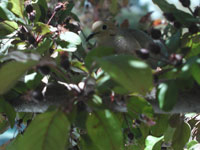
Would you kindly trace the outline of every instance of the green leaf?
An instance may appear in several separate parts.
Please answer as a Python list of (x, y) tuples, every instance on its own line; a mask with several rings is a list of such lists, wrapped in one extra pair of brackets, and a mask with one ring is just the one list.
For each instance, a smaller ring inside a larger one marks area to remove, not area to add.
[[(161, 148), (161, 142), (163, 141), (164, 137), (164, 136), (159, 137), (149, 136), (148, 136), (145, 141), (145, 144), (146, 146), (144, 150), (160, 150)], [(155, 148), (158, 143), (159, 145), (159, 147), (157, 148)]]
[[(19, 141), (23, 136), (22, 134), (18, 134), (16, 138), (13, 140), (6, 146), (6, 150), (17, 150)], [(23, 149), (22, 148), (22, 150), (23, 150)]]
[(164, 134), (164, 141), (167, 142), (171, 142), (172, 140), (173, 134), (174, 136), (175, 128), (173, 128), (169, 126), (168, 127)]
[(41, 45), (38, 46), (36, 50), (38, 52), (41, 54), (43, 54), (50, 49), (53, 44), (53, 41), (49, 39), (45, 38), (41, 44)]
[(81, 138), (80, 142), (81, 141), (80, 143), (82, 144), (80, 144), (81, 150), (101, 150), (97, 147), (98, 146), (94, 144), (91, 139), (88, 135), (82, 135)]
[(96, 58), (100, 58), (104, 56), (108, 56), (109, 55), (114, 54), (114, 49), (112, 48), (102, 47), (98, 47), (93, 49), (87, 54), (87, 55), (85, 59), (85, 64), (88, 69), (90, 69), (90, 68), (92, 65), (95, 59)]
[(16, 22), (12, 21), (4, 21), (0, 23), (0, 30), (1, 28), (0, 32), (0, 36), (4, 36), (9, 34), (18, 29), (18, 26)]
[(37, 3), (40, 9), (41, 13), (40, 19), (38, 19), (44, 21), (46, 17), (48, 10), (47, 1), (45, 0), (38, 0)]
[(12, 129), (15, 123), (15, 121), (16, 113), (14, 109), (9, 103), (4, 100), (4, 98), (0, 97), (0, 111), (1, 113), (5, 113), (8, 118), (9, 122), (11, 126)]
[(0, 68), (0, 95), (4, 94), (9, 90), (16, 84), (18, 80), (28, 69), (37, 64), (37, 62), (35, 61), (30, 60), (30, 61), (25, 62), (27, 63), (12, 61), (7, 63)]
[(173, 136), (172, 143), (172, 147), (176, 150), (183, 150), (183, 149), (185, 145), (188, 141), (190, 137), (191, 129), (188, 123), (184, 122), (182, 122), (176, 129)]
[(57, 15), (59, 16), (58, 19), (58, 23), (62, 23), (64, 19), (65, 21), (66, 17), (71, 16), (72, 16), (71, 13), (72, 10), (74, 6), (74, 1), (69, 1), (68, 0), (69, 4), (67, 4), (67, 9), (59, 11)]
[(132, 56), (128, 55), (116, 55), (112, 56), (108, 56), (101, 58), (97, 58), (96, 60), (100, 67), (111, 76), (111, 78), (121, 85), (127, 90), (131, 93), (132, 92), (143, 94), (145, 94), (153, 87), (152, 74), (151, 70), (146, 63), (143, 62), (139, 60)]
[(113, 13), (111, 14), (116, 14), (118, 10), (118, 1), (116, 0), (111, 0), (111, 4), (109, 8), (111, 9), (109, 10)]
[(198, 142), (193, 140), (188, 143), (187, 144), (187, 149), (191, 150), (189, 149), (191, 148), (195, 145), (199, 143)]
[(175, 53), (179, 47), (180, 45), (181, 37), (180, 39), (181, 35), (181, 32), (182, 34), (181, 30), (179, 30), (169, 38), (166, 42), (166, 44), (171, 51), (167, 51), (170, 53), (173, 53), (171, 52)]
[[(0, 115), (0, 134), (1, 134), (6, 131), (9, 127), (9, 123), (6, 118), (6, 117), (1, 114)], [(1, 109), (1, 108), (0, 107), (0, 109)]]
[(154, 136), (158, 136), (156, 137), (163, 135), (166, 130), (167, 130), (168, 126), (169, 115), (163, 114), (157, 114), (153, 117), (155, 117), (155, 120), (156, 124), (155, 125), (151, 127), (152, 135)]
[(189, 149), (187, 150), (199, 150), (200, 148), (200, 144), (196, 144), (194, 145)]
[(196, 58), (195, 64), (194, 62), (191, 67), (191, 71), (193, 78), (198, 82), (196, 83), (200, 84), (200, 58), (199, 58), (197, 60)]
[(9, 1), (11, 4), (11, 11), (20, 17), (23, 18), (24, 6), (24, 0), (9, 0)]
[(67, 42), (71, 44), (78, 45), (82, 44), (81, 43), (81, 39), (78, 34), (77, 34), (73, 32), (67, 31), (69, 32), (63, 32), (59, 35), (60, 39)]
[(99, 149), (110, 150), (116, 150), (123, 149), (123, 137), (121, 128), (119, 120), (115, 117), (113, 113), (112, 113), (108, 110), (103, 110), (105, 111), (94, 112), (89, 116), (88, 117), (87, 123), (86, 123), (88, 134), (93, 142)]
[(173, 80), (169, 80), (171, 81), (168, 81), (164, 83), (159, 84), (157, 94), (158, 99), (159, 103), (159, 107), (163, 110), (165, 111), (169, 111), (173, 109), (173, 107), (176, 103), (178, 96), (178, 89), (175, 81)]
[(8, 1), (5, 0), (1, 1), (0, 6), (0, 18), (2, 18), (4, 20), (10, 20), (11, 21), (16, 20), (16, 16), (9, 10), (7, 8), (7, 2)]
[(134, 117), (135, 116), (139, 114), (146, 114), (147, 116), (151, 116), (152, 118), (153, 113), (153, 109), (151, 105), (144, 99), (140, 97), (135, 96), (131, 96), (133, 97), (129, 98), (127, 102), (128, 102), (127, 104), (128, 112), (130, 115)]
[(44, 35), (51, 32), (50, 31), (50, 30), (48, 25), (41, 22), (37, 22), (34, 27), (33, 30), (38, 33), (42, 35)]
[(31, 123), (26, 130), (22, 138), (20, 138), (17, 144), (18, 145), (17, 150), (65, 150), (65, 147), (67, 143), (70, 128), (70, 124), (67, 118), (64, 113), (58, 110), (54, 111), (45, 113), (37, 116), (36, 117)]
[(182, 123), (182, 120), (180, 114), (173, 114), (169, 119), (169, 124), (172, 128), (176, 128), (178, 126)]
[(176, 20), (185, 25), (189, 25), (192, 23), (188, 21), (193, 19), (195, 18), (191, 15), (187, 13), (177, 9), (173, 4), (169, 4), (166, 0), (152, 0), (153, 2), (154, 3), (160, 7), (160, 9), (164, 12), (171, 13), (175, 16)]

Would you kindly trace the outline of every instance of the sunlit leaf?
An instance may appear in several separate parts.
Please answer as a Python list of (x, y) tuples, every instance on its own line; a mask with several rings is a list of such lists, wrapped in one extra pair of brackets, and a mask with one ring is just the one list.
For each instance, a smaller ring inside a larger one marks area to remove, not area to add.
[(11, 20), (12, 21), (16, 19), (16, 17), (11, 11), (7, 9), (8, 1), (6, 0), (2, 0), (0, 4), (0, 17), (5, 20)]
[[(147, 137), (145, 141), (145, 144), (146, 146), (144, 150), (160, 150), (161, 148), (161, 143), (164, 138), (164, 136), (159, 137), (155, 137), (150, 135), (150, 136)], [(160, 145), (156, 148), (155, 148), (157, 143), (158, 144)]]
[(50, 32), (50, 30), (48, 26), (48, 25), (45, 24), (41, 22), (37, 22), (35, 25), (35, 27), (33, 29), (38, 33), (42, 35), (44, 35)]
[(73, 32), (68, 31), (70, 32), (63, 32), (59, 35), (60, 39), (67, 42), (71, 44), (78, 45), (82, 44), (81, 43), (81, 38), (79, 37), (80, 36)]
[(11, 5), (11, 11), (13, 12), (20, 17), (23, 18), (24, 6), (24, 0), (9, 0), (9, 1)]
[[(195, 145), (199, 143), (198, 142), (194, 140), (193, 140), (188, 143), (187, 144), (187, 149), (191, 150), (193, 150), (189, 148), (191, 148)], [(195, 150), (195, 149), (194, 148), (194, 150)]]
[(130, 92), (137, 92), (141, 94), (145, 94), (153, 87), (152, 74), (151, 70), (146, 63), (143, 62), (137, 59), (132, 56), (128, 55), (115, 55), (113, 56), (108, 56), (101, 58), (96, 58), (97, 62), (102, 69), (110, 75), (112, 79), (119, 83), (121, 85), (127, 90)]

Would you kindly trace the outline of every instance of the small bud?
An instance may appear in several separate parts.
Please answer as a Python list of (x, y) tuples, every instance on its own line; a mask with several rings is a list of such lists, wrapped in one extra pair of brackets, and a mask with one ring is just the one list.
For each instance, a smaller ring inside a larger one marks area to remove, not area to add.
[(33, 35), (29, 34), (27, 35), (28, 41), (29, 43), (34, 45), (36, 42), (35, 37), (34, 39)]
[(199, 30), (199, 29), (195, 23), (192, 24), (188, 27), (190, 28), (188, 28), (190, 33), (194, 34), (198, 32)]
[(171, 54), (169, 59), (172, 64), (176, 66), (178, 66), (182, 65), (182, 63), (183, 57), (179, 54)]
[(44, 75), (46, 75), (50, 74), (50, 70), (51, 71), (49, 67), (50, 66), (45, 66), (47, 65), (43, 66), (38, 66), (37, 68), (40, 73)]
[(82, 111), (86, 110), (86, 104), (82, 101), (78, 101), (77, 104), (77, 109), (79, 112)]
[(25, 26), (21, 26), (20, 28), (20, 32), (23, 33), (27, 33), (28, 31)]
[(63, 7), (64, 9), (64, 4), (63, 3), (59, 3), (55, 6), (54, 11), (56, 12), (60, 11)]
[(183, 26), (182, 25), (180, 22), (176, 21), (174, 23), (174, 27), (178, 29), (179, 29)]
[(136, 119), (135, 122), (136, 125), (140, 125), (141, 123), (142, 122), (138, 119)]
[(200, 7), (196, 7), (194, 11), (194, 16), (196, 17), (200, 17)]
[(136, 50), (136, 53), (139, 58), (144, 59), (148, 59), (149, 57), (149, 51), (146, 49), (139, 49), (141, 50)]
[(27, 13), (31, 13), (33, 11), (33, 7), (32, 4), (27, 4), (29, 5), (26, 5), (25, 9)]
[(154, 54), (159, 54), (161, 50), (160, 46), (158, 44), (154, 43), (150, 43), (148, 47), (149, 51), (153, 53)]
[(27, 40), (26, 39), (26, 37), (24, 33), (18, 33), (19, 38), (23, 41)]
[(151, 35), (153, 39), (159, 39), (161, 36), (161, 31), (157, 29), (151, 29)]
[(43, 99), (44, 98), (42, 93), (40, 92), (42, 91), (36, 91), (38, 90), (32, 92), (32, 94), (33, 99), (34, 99), (38, 101), (42, 101)]
[(36, 15), (36, 11), (32, 11), (32, 12), (28, 14), (28, 19), (33, 22), (35, 19)]
[(175, 21), (175, 17), (174, 17), (173, 13), (165, 13), (163, 14), (168, 21), (174, 22)]
[(65, 59), (61, 59), (60, 65), (66, 70), (68, 70), (70, 66), (70, 63), (68, 59), (67, 58)]
[(153, 79), (154, 83), (158, 83), (159, 79), (158, 75), (154, 74)]
[(185, 7), (189, 7), (190, 5), (190, 0), (179, 0), (181, 4)]
[(127, 135), (130, 140), (133, 140), (134, 138), (134, 134), (131, 132), (129, 132), (128, 135)]
[(51, 48), (50, 47), (49, 52), (50, 55), (53, 54), (54, 50), (55, 49)]

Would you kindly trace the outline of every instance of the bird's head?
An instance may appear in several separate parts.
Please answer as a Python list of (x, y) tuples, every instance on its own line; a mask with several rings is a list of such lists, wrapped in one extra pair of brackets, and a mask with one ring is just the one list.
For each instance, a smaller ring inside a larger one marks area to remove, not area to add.
[(93, 23), (92, 28), (92, 33), (87, 37), (86, 41), (88, 41), (93, 38), (95, 37), (99, 39), (104, 38), (111, 36), (115, 36), (116, 32), (116, 28), (113, 22), (111, 21), (97, 21)]

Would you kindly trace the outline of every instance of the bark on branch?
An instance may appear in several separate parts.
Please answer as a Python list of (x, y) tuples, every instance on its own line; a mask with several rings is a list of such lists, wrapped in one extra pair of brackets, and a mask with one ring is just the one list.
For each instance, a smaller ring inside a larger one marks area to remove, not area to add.
[[(16, 100), (15, 100), (14, 104), (12, 101), (11, 103), (18, 112), (42, 112), (46, 111), (48, 107), (52, 105), (61, 106), (65, 105), (65, 106), (70, 105), (73, 103), (74, 98), (81, 99), (87, 99), (87, 96), (79, 96), (75, 97), (71, 95), (68, 89), (64, 86), (59, 84), (48, 88), (43, 101), (40, 101), (36, 102), (30, 101), (26, 102), (20, 99)], [(151, 93), (146, 96), (146, 98), (152, 105), (154, 109), (155, 113), (172, 113), (170, 114), (179, 113), (189, 113), (193, 112), (200, 113), (200, 90), (198, 89), (188, 91), (179, 93), (179, 97), (176, 104), (173, 109), (169, 112), (165, 112), (160, 109), (159, 106), (158, 102), (156, 99), (156, 91), (154, 88)], [(127, 111), (126, 107), (119, 108), (119, 106), (117, 109), (123, 112)], [(105, 96), (105, 99), (111, 99), (110, 98), (109, 94), (106, 98)]]

